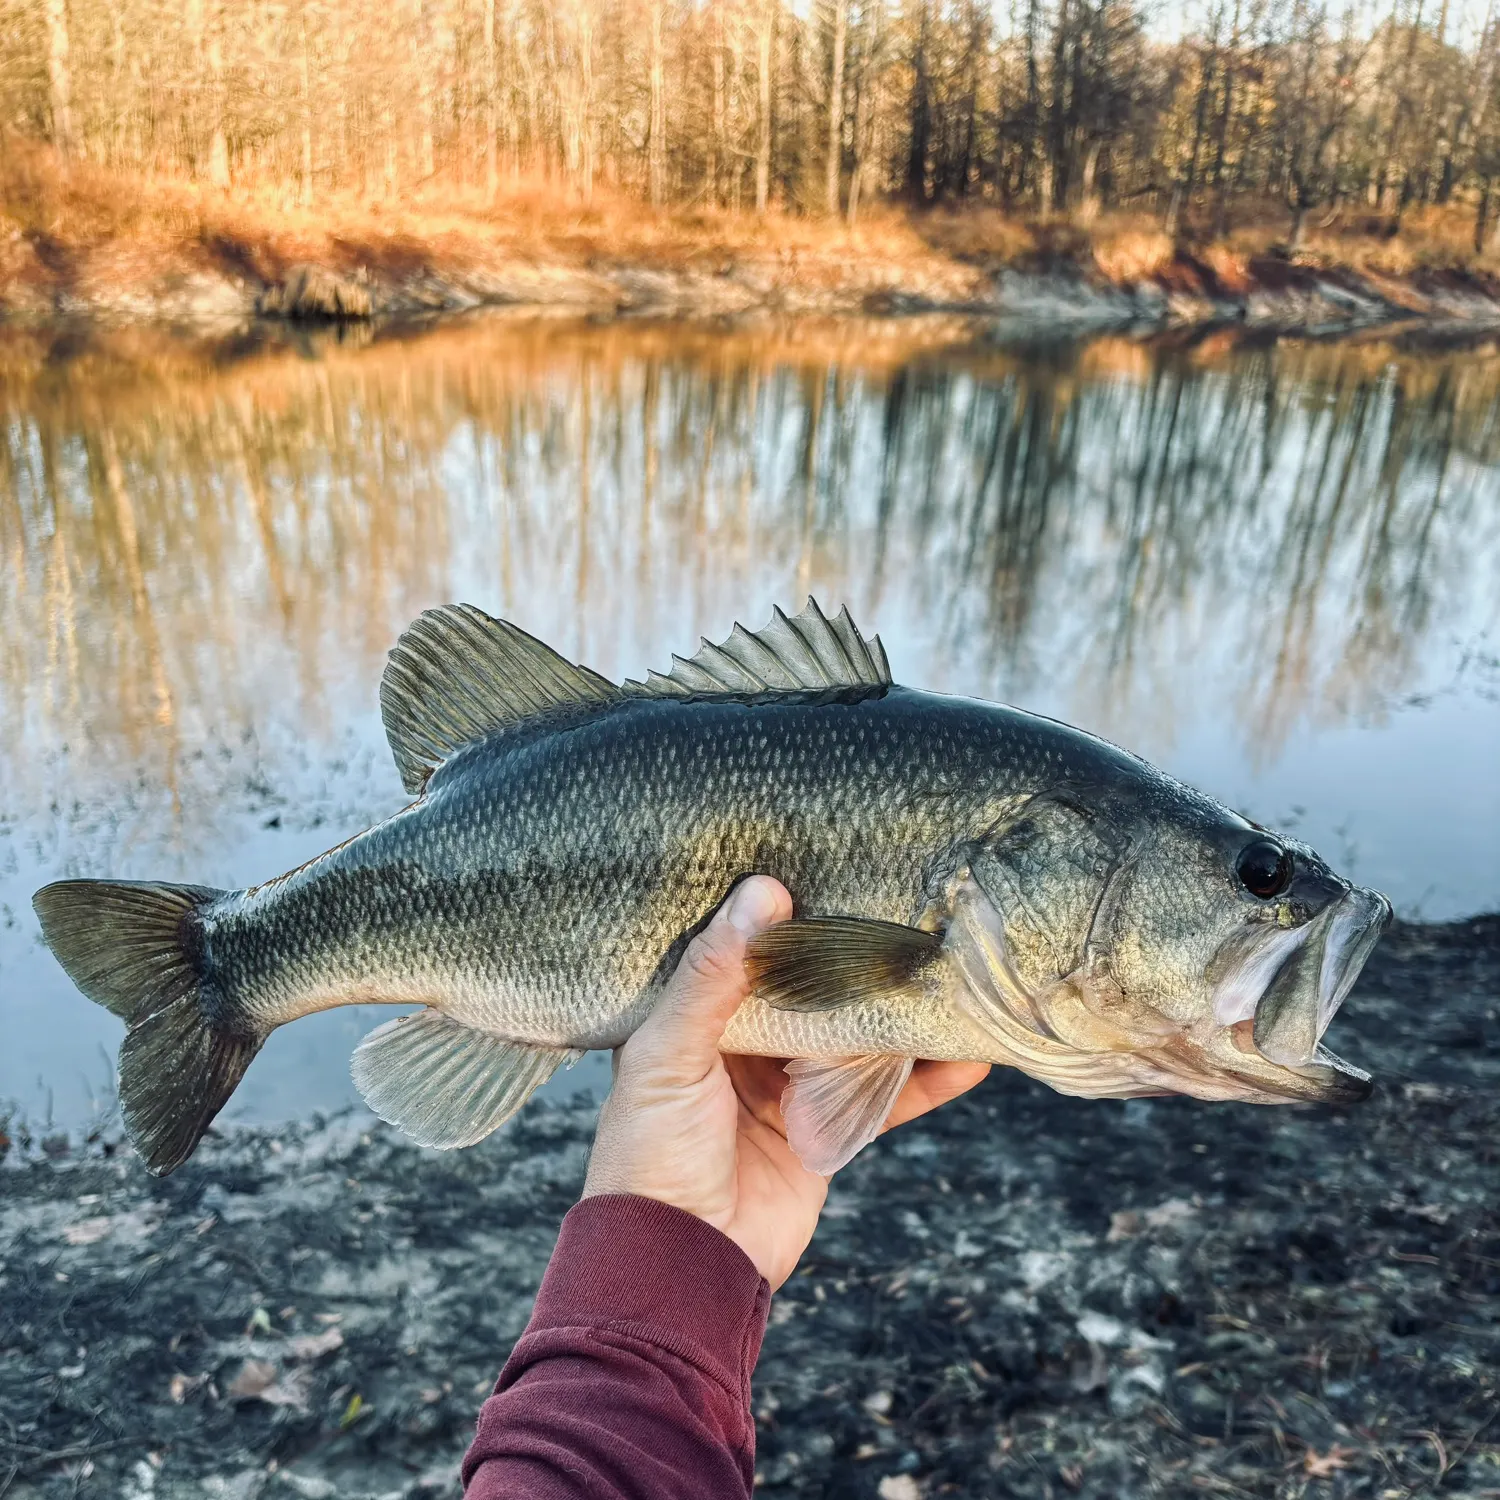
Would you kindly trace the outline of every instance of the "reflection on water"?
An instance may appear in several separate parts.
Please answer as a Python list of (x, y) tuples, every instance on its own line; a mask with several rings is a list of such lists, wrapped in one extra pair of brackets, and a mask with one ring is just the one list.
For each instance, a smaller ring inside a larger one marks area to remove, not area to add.
[[(0, 910), (0, 1094), (36, 1099), (39, 1074), (79, 1113), (79, 1078), (104, 1079), (96, 1043), (112, 1045), (119, 1025), (77, 998), (37, 945), (28, 892), (59, 873), (180, 876), (232, 886), (278, 871), (400, 803), (374, 709), (383, 652), (421, 607), (459, 597), (506, 615), (610, 675), (631, 675), (811, 591), (884, 634), (898, 677), (916, 685), (1010, 699), (1106, 733), (1267, 822), (1290, 825), (1405, 908), (1434, 917), (1500, 905), (1494, 748), (1500, 741), (1500, 357), (1494, 348), (1407, 354), (1387, 345), (1149, 346), (1122, 339), (1027, 351), (955, 324), (804, 324), (753, 332), (493, 320), (369, 346), (266, 353), (225, 365), (184, 347), (93, 346), (66, 358), (17, 334), (0, 347)], [(240, 1110), (286, 1113), (344, 1097), (344, 1059), (365, 1018), (345, 1018), (295, 1044), (279, 1039), (249, 1076)]]

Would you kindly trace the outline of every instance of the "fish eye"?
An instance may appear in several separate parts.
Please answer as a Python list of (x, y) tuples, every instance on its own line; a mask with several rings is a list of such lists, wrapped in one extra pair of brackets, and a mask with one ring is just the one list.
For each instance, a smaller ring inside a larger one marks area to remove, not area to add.
[(1269, 899), (1279, 895), (1287, 889), (1293, 875), (1293, 858), (1289, 851), (1271, 838), (1256, 839), (1242, 850), (1236, 863), (1236, 874), (1245, 888), (1258, 898)]

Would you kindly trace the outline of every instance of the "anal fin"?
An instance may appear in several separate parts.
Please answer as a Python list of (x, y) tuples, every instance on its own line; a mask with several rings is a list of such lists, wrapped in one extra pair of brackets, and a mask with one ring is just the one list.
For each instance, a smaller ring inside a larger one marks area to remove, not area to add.
[(580, 1055), (569, 1049), (519, 1043), (466, 1026), (431, 1008), (388, 1022), (366, 1036), (354, 1052), (351, 1068), (355, 1084), (368, 1106), (377, 1116), (408, 1134), (418, 1145), (447, 1149), (477, 1144), (517, 1112), (532, 1092), (563, 1064)]
[(822, 1175), (833, 1175), (879, 1134), (913, 1068), (913, 1058), (892, 1055), (871, 1055), (832, 1059), (796, 1059), (787, 1064), (788, 1085), (782, 1096), (782, 1108), (789, 1143), (807, 1168)]

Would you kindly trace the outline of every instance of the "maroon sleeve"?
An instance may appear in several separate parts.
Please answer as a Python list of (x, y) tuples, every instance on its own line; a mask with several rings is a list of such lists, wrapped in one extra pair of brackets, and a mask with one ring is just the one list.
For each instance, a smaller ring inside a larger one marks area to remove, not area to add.
[(533, 1315), (480, 1414), (477, 1434), (462, 1467), (467, 1500), (705, 1500), (731, 1500), (751, 1493), (754, 1452), (749, 1382), (766, 1326), (770, 1289), (743, 1252), (719, 1231), (682, 1210), (643, 1197), (607, 1195), (584, 1199), (568, 1213), (537, 1297)]

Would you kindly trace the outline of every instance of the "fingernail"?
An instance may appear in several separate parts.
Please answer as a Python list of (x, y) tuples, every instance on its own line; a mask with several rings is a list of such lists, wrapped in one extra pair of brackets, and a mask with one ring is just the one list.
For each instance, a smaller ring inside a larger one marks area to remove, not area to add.
[(777, 913), (778, 903), (774, 889), (765, 881), (750, 879), (743, 882), (732, 895), (726, 913), (728, 922), (745, 935), (756, 933), (772, 923)]

